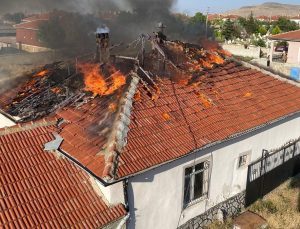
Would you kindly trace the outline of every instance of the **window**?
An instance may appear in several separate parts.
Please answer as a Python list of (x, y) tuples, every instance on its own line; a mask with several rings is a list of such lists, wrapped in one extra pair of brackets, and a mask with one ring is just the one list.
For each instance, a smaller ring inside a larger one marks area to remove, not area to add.
[(205, 162), (200, 163), (193, 166), (185, 169), (184, 191), (184, 208), (192, 202), (198, 200), (203, 197), (207, 196), (208, 190), (209, 168), (209, 161), (205, 161)]
[(248, 162), (248, 155), (243, 155), (239, 157), (238, 167), (240, 168), (246, 166)]

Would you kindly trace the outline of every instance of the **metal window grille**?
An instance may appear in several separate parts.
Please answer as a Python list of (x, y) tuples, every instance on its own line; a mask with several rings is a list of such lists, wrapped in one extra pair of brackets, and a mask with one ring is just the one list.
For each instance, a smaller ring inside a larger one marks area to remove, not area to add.
[(184, 193), (184, 205), (185, 207), (195, 201), (199, 200), (204, 197), (207, 196), (208, 192), (209, 170), (209, 161), (205, 161), (205, 162), (200, 163), (193, 166), (185, 169)]

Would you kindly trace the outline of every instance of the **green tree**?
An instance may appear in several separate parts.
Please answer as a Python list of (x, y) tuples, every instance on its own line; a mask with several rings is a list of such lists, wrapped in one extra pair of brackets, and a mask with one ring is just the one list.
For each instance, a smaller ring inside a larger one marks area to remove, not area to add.
[(280, 34), (282, 32), (278, 25), (276, 26), (272, 29), (272, 35)]
[(3, 16), (3, 19), (9, 21), (13, 22), (17, 24), (21, 22), (25, 17), (24, 13), (19, 12), (17, 13), (8, 13)]
[(230, 40), (230, 39), (234, 38), (235, 34), (235, 30), (234, 23), (229, 19), (228, 18), (225, 22), (225, 23), (223, 27), (222, 34), (226, 40)]
[(299, 27), (297, 23), (292, 21), (291, 21), (285, 17), (279, 17), (279, 18), (274, 24), (274, 26), (278, 26), (282, 32), (287, 32), (299, 29)]
[(264, 25), (260, 25), (258, 31), (261, 35), (266, 35), (267, 33), (267, 29)]
[(55, 16), (52, 16), (49, 21), (44, 21), (44, 22), (40, 24), (39, 29), (38, 36), (41, 42), (45, 44), (48, 47), (54, 49), (58, 49), (64, 47), (64, 40), (66, 35), (64, 30), (60, 22), (59, 17)]
[(251, 13), (247, 20), (246, 21), (245, 28), (248, 34), (253, 34), (258, 33), (259, 26), (258, 22), (254, 17), (252, 11)]
[(260, 39), (257, 40), (252, 43), (256, 46), (262, 47), (266, 47), (266, 42), (260, 38)]
[(199, 12), (197, 12), (194, 16), (190, 18), (190, 23), (196, 24), (194, 23), (200, 23), (198, 22), (202, 23), (206, 22), (206, 16)]

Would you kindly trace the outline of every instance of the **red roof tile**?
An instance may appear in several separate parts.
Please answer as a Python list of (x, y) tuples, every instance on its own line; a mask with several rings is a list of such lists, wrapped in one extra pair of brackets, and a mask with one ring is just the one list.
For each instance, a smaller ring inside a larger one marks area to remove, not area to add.
[[(294, 86), (257, 71), (230, 63), (211, 71), (211, 78), (202, 77), (200, 88), (190, 90), (189, 86), (182, 86), (165, 79), (160, 86), (162, 93), (157, 101), (153, 102), (144, 95), (143, 100), (134, 104), (128, 136), (128, 144), (121, 155), (118, 170), (118, 176), (123, 177), (146, 169), (151, 167), (183, 156), (210, 143), (223, 140), (235, 134), (240, 133), (300, 110), (300, 89)], [(205, 107), (197, 95), (197, 90), (211, 100), (212, 106)], [(172, 117), (169, 121), (165, 121), (162, 114), (167, 111)], [(153, 103), (150, 109), (147, 105), (147, 102)], [(141, 87), (141, 93), (146, 93)], [(176, 99), (169, 100), (170, 96)]]
[(275, 35), (269, 37), (269, 39), (274, 40), (280, 40), (291, 41), (295, 41), (300, 42), (300, 30), (295, 30), (297, 31), (293, 31), (279, 34)]
[(53, 132), (59, 131), (55, 126), (44, 121), (40, 123), (27, 124), (10, 128), (0, 130), (0, 227), (5, 228), (11, 226), (15, 228), (23, 227), (30, 228), (39, 226), (58, 227), (99, 228), (124, 216), (127, 213), (122, 205), (118, 205), (114, 207), (107, 206), (100, 196), (96, 192), (93, 188), (87, 173), (66, 159), (59, 159), (54, 154), (44, 151), (44, 144), (50, 141), (54, 140)]

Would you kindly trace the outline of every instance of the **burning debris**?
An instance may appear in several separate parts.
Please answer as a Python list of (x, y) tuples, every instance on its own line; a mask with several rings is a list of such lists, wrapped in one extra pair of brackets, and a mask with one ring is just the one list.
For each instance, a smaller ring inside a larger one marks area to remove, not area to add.
[[(54, 115), (57, 111), (67, 107), (73, 107), (80, 110), (82, 105), (92, 102), (96, 97), (98, 102), (105, 104), (107, 111), (113, 114), (117, 112), (120, 100), (124, 97), (133, 73), (139, 78), (139, 84), (142, 86), (134, 91), (134, 101), (139, 101), (143, 99), (140, 92), (141, 88), (147, 92), (148, 96), (154, 101), (158, 99), (161, 93), (160, 82), (162, 78), (167, 77), (176, 82), (182, 85), (193, 87), (201, 102), (205, 108), (213, 107), (213, 101), (208, 97), (200, 92), (197, 88), (200, 84), (200, 78), (214, 68), (225, 63), (227, 54), (222, 49), (212, 48), (207, 50), (200, 46), (185, 43), (178, 41), (167, 41), (161, 38), (163, 31), (161, 36), (148, 39), (152, 46), (152, 51), (146, 54), (145, 49), (144, 39), (140, 40), (142, 43), (142, 49), (136, 58), (122, 57), (106, 58), (103, 50), (102, 43), (106, 43), (109, 35), (101, 33), (97, 38), (97, 57), (96, 62), (86, 62), (78, 64), (78, 71), (75, 71), (75, 65), (70, 70), (69, 63), (60, 62), (45, 66), (37, 72), (33, 72), (29, 77), (31, 79), (24, 84), (12, 100), (2, 109), (11, 115), (20, 119), (19, 122), (23, 122), (37, 119), (45, 116)], [(170, 114), (166, 113), (161, 115), (166, 121), (171, 118)], [(109, 47), (104, 47), (104, 49), (109, 49)], [(105, 31), (102, 29), (99, 33)]]

